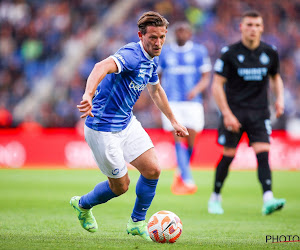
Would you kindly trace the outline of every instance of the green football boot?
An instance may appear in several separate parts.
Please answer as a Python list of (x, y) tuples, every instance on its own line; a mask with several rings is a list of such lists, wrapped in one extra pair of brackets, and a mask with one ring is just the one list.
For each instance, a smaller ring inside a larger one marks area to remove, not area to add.
[(98, 226), (94, 216), (93, 215), (91, 209), (84, 209), (79, 206), (79, 201), (81, 197), (79, 196), (73, 196), (70, 201), (70, 205), (73, 207), (77, 214), (81, 225), (84, 229), (92, 233), (98, 231)]
[(219, 201), (209, 201), (208, 204), (208, 212), (211, 214), (223, 214), (224, 212), (223, 207), (222, 209), (221, 202)]
[(276, 199), (274, 198), (266, 202), (264, 202), (262, 210), (262, 214), (265, 215), (269, 215), (276, 211), (277, 211), (283, 208), (286, 202), (286, 200), (284, 199)]
[(129, 234), (142, 236), (141, 237), (144, 239), (148, 241), (152, 241), (149, 235), (147, 227), (147, 223), (144, 221), (133, 222), (132, 218), (130, 218), (127, 224), (127, 233)]

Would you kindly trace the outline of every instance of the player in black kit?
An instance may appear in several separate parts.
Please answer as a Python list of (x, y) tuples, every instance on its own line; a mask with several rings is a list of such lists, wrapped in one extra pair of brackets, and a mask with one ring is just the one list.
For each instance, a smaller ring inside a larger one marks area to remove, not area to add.
[(275, 93), (276, 99), (275, 106), (277, 119), (284, 113), (283, 81), (279, 73), (279, 61), (277, 49), (261, 41), (261, 37), (263, 30), (263, 19), (259, 12), (255, 11), (248, 11), (243, 14), (240, 25), (241, 37), (241, 41), (232, 45), (223, 48), (221, 57), (215, 63), (215, 72), (212, 87), (213, 96), (222, 114), (218, 138), (218, 143), (224, 146), (223, 150), (223, 154), (216, 169), (214, 186), (214, 190), (208, 203), (208, 212), (214, 214), (223, 214), (220, 191), (227, 175), (229, 167), (235, 155), (237, 146), (244, 131), (249, 139), (249, 144), (254, 150), (257, 157), (258, 165), (258, 177), (263, 190), (263, 204), (262, 213), (266, 215), (282, 208), (285, 204), (285, 199), (274, 199), (271, 187), (271, 171), (269, 165), (269, 155), (271, 127), (270, 120), (270, 113), (268, 107), (268, 94), (269, 80)]

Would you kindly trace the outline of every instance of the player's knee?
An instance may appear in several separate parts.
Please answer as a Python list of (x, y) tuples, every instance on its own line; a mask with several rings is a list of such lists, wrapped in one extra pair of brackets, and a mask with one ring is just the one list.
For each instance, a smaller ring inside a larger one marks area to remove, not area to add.
[(119, 196), (120, 195), (121, 195), (127, 192), (129, 187), (127, 184), (127, 186), (123, 185), (124, 186), (119, 187), (117, 191)]
[(127, 179), (121, 182), (117, 183), (112, 182), (111, 184), (111, 188), (112, 192), (116, 194), (118, 196), (123, 194), (127, 192), (129, 188), (130, 180), (128, 177)]
[(157, 167), (154, 167), (148, 170), (146, 174), (144, 176), (148, 179), (158, 179), (160, 175), (161, 171), (160, 167), (159, 166), (155, 166)]
[(234, 157), (236, 153), (236, 148), (234, 148), (224, 147), (223, 150), (223, 155), (229, 157)]
[(115, 194), (119, 196), (120, 195), (121, 195), (127, 192), (128, 191), (129, 185), (124, 184), (122, 185), (117, 186), (113, 188), (112, 189), (112, 190)]
[(269, 152), (270, 148), (270, 144), (268, 143), (254, 143), (250, 146), (252, 146), (256, 154), (259, 154), (265, 152)]

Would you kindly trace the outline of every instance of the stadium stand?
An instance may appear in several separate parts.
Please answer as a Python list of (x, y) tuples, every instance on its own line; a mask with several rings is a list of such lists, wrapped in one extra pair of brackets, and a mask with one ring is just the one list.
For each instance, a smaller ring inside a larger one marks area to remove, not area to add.
[[(167, 42), (173, 40), (172, 25), (175, 21), (187, 19), (195, 29), (194, 40), (205, 44), (209, 50), (212, 62), (216, 59), (223, 45), (237, 41), (239, 37), (238, 26), (240, 13), (251, 8), (256, 8), (263, 14), (265, 22), (265, 32), (262, 40), (277, 46), (281, 58), (281, 73), (285, 84), (286, 108), (284, 117), (277, 121), (273, 120), (273, 127), (283, 129), (296, 124), (300, 118), (300, 32), (299, 28), (300, 18), (300, 2), (296, 0), (285, 1), (275, 0), (243, 0), (239, 1), (229, 0), (148, 0), (143, 1), (93, 0), (55, 1), (21, 0), (2, 0), (0, 6), (0, 127), (16, 127), (25, 122), (35, 122), (44, 127), (75, 127), (79, 120), (79, 114), (75, 105), (80, 101), (87, 76), (96, 62), (112, 54), (121, 46), (127, 42), (137, 40), (137, 31), (136, 24), (137, 18), (143, 11), (154, 10), (160, 12), (169, 20), (170, 26)], [(134, 112), (138, 118), (146, 117), (142, 122), (145, 127), (160, 127), (160, 114), (149, 99), (149, 95), (145, 91), (136, 105)], [(217, 110), (209, 90), (205, 94), (206, 128), (215, 128), (217, 124)]]

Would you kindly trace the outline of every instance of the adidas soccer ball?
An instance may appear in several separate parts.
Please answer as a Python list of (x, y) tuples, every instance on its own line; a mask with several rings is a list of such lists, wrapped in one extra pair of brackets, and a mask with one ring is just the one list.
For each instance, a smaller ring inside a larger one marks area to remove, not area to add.
[(180, 219), (175, 213), (168, 211), (159, 211), (151, 216), (148, 223), (148, 229), (149, 235), (154, 242), (165, 243), (175, 243), (176, 241), (180, 236), (182, 232), (182, 223)]

